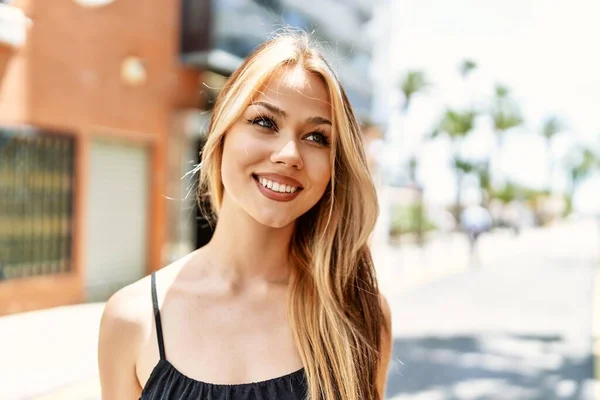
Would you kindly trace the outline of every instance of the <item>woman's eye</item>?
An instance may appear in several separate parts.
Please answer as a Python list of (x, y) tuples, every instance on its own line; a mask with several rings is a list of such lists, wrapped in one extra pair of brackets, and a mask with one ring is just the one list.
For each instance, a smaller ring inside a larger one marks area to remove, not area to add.
[(268, 129), (276, 129), (276, 126), (273, 120), (267, 117), (258, 117), (253, 120), (252, 123), (261, 127)]
[(307, 136), (307, 139), (321, 145), (329, 145), (329, 141), (327, 136), (325, 134), (317, 132), (314, 132)]

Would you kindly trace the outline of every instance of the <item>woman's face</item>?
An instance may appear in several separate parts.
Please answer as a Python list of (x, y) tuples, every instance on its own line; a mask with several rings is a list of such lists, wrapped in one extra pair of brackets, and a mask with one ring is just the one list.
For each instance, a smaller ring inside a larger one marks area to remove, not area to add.
[(278, 228), (286, 226), (313, 207), (323, 196), (331, 176), (330, 146), (332, 131), (332, 119), (328, 93), (325, 85), (318, 76), (296, 67), (281, 68), (257, 94), (248, 107), (225, 135), (221, 174), (224, 187), (223, 208), (232, 202), (249, 214), (257, 221), (267, 226)]

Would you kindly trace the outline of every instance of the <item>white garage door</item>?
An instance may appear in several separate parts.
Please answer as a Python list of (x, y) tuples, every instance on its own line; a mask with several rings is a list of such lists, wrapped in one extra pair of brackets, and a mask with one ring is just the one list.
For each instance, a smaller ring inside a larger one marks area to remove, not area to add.
[(86, 223), (86, 268), (85, 272), (86, 292), (89, 301), (103, 301), (120, 288), (142, 277), (146, 270), (149, 180), (148, 149), (139, 145), (113, 141), (94, 140), (91, 147), (88, 204), (87, 211), (88, 219)]

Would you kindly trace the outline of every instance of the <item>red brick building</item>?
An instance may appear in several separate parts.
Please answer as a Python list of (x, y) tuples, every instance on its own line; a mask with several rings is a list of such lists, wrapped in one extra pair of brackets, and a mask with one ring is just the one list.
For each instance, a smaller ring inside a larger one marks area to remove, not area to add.
[[(32, 20), (25, 44), (18, 48), (5, 43), (0, 45), (0, 127), (5, 139), (0, 143), (0, 194), (6, 201), (0, 205), (0, 314), (4, 314), (102, 298), (124, 284), (160, 267), (168, 256), (162, 253), (168, 232), (166, 196), (168, 191), (167, 166), (170, 144), (182, 112), (203, 107), (199, 94), (201, 70), (184, 66), (179, 62), (180, 10), (177, 2), (155, 2), (151, 7), (144, 0), (117, 0), (99, 7), (87, 7), (74, 0), (23, 1), (11, 2)], [(44, 163), (51, 157), (64, 162), (49, 172)], [(48, 249), (61, 247), (58, 253)]]

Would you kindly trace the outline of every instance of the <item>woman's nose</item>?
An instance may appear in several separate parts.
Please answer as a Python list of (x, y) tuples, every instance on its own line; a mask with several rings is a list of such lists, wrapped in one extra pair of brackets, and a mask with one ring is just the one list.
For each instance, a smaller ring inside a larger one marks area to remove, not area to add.
[(274, 152), (271, 157), (271, 161), (274, 163), (284, 164), (289, 167), (299, 169), (303, 168), (303, 162), (296, 140), (287, 140), (280, 149)]

